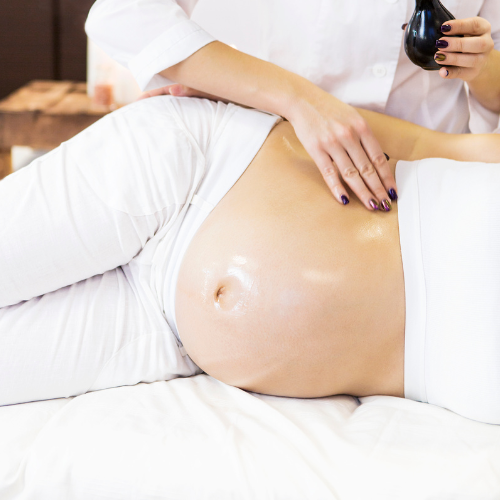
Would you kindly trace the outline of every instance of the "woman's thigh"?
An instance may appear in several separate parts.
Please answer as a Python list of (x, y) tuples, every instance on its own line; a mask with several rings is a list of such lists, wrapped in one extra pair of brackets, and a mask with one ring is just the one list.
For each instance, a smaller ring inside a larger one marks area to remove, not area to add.
[(180, 375), (192, 375), (192, 367), (188, 366), (179, 350), (172, 332), (159, 313), (158, 306), (148, 301), (146, 293), (137, 286), (128, 265), (104, 273), (21, 303), (0, 309), (0, 405), (79, 395), (88, 391), (167, 379)]

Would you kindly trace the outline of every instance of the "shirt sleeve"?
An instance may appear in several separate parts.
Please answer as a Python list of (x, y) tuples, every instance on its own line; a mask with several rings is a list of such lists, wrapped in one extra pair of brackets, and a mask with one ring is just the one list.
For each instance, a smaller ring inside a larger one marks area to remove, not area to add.
[(182, 61), (215, 39), (189, 18), (198, 0), (97, 0), (91, 9), (85, 26), (88, 36), (111, 57), (131, 71), (143, 91), (175, 83), (157, 74), (160, 72)]

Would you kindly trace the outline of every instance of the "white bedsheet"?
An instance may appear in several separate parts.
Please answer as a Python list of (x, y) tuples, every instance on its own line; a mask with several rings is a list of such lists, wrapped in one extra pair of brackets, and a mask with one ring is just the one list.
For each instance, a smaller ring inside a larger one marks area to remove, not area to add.
[(203, 500), (249, 499), (318, 500), (329, 499), (352, 500), (424, 500), (498, 500), (500, 496), (500, 427), (474, 422), (437, 407), (402, 399), (378, 396), (359, 400), (345, 396), (308, 400), (289, 399), (251, 394), (223, 384), (205, 375), (195, 377), (95, 392), (74, 398), (24, 404), (0, 408), (0, 500)]

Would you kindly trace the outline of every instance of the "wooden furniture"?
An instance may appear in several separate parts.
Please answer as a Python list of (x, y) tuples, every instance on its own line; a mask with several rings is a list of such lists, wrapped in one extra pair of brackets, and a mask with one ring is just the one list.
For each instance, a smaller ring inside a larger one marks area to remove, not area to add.
[(11, 155), (12, 146), (28, 146), (39, 149), (53, 149), (89, 126), (110, 111), (108, 107), (97, 106), (92, 103), (86, 92), (86, 84), (67, 81), (58, 82), (52, 81), (33, 81), (15, 92), (0, 102), (0, 179), (12, 172)]

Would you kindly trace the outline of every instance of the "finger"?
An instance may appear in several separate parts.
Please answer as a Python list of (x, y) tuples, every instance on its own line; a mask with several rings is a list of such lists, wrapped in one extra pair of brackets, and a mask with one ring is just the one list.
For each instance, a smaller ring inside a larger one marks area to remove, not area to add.
[(146, 98), (154, 97), (162, 95), (169, 95), (169, 87), (162, 87), (160, 88), (154, 89), (150, 91), (145, 92), (136, 100), (148, 99)]
[(457, 35), (461, 34), (479, 36), (489, 32), (491, 32), (491, 24), (486, 19), (479, 17), (474, 17), (458, 20), (452, 20), (448, 21), (442, 25), (441, 30), (444, 33), (452, 35)]
[(351, 159), (343, 147), (339, 145), (330, 154), (337, 166), (341, 176), (344, 181), (358, 197), (360, 201), (364, 204), (366, 208), (372, 211), (380, 209), (380, 206), (375, 196), (368, 188), (358, 170), (354, 165)]
[(137, 99), (139, 102), (143, 99), (148, 99), (151, 97), (155, 97), (159, 95), (165, 95), (164, 87), (160, 89), (148, 90), (147, 92), (143, 92)]
[(448, 53), (438, 52), (435, 56), (436, 62), (441, 65), (462, 67), (465, 68), (479, 68), (483, 66), (485, 62), (486, 56), (485, 54), (470, 54), (452, 53)]
[(450, 53), (449, 52), (478, 54), (490, 52), (494, 47), (494, 43), (490, 35), (483, 35), (482, 36), (459, 38), (444, 37), (436, 41), (436, 46), (440, 52)]
[(343, 205), (349, 204), (349, 196), (341, 180), (337, 169), (334, 163), (328, 154), (324, 153), (319, 153), (313, 157), (313, 158), (321, 173), (326, 183), (336, 200)]
[[(390, 208), (390, 202), (388, 198), (388, 193), (382, 183), (377, 170), (366, 154), (360, 142), (351, 144), (346, 147), (346, 150), (353, 164), (357, 169), (364, 183), (367, 187), (376, 197), (376, 201), (384, 207), (389, 206)], [(384, 163), (386, 163), (385, 156), (384, 157)]]
[(379, 143), (367, 125), (366, 124), (367, 129), (360, 135), (361, 144), (366, 152), (377, 172), (379, 178), (384, 187), (385, 192), (384, 194), (385, 198), (380, 199), (380, 202), (388, 196), (393, 202), (398, 200), (396, 181), (389, 165), (388, 158), (381, 148)]
[(196, 97), (210, 99), (210, 100), (227, 102), (229, 102), (217, 96), (203, 92), (197, 90), (180, 84), (176, 84), (171, 86), (170, 87), (170, 94), (177, 97)]
[(455, 67), (449, 66), (451, 67), (444, 67), (439, 70), (439, 74), (442, 78), (449, 79), (461, 79), (467, 81), (477, 76), (477, 70), (474, 68), (469, 68)]
[(177, 97), (207, 97), (210, 95), (191, 88), (181, 84), (174, 84), (164, 88), (169, 90), (170, 95)]
[(192, 89), (181, 84), (174, 84), (168, 87), (170, 94), (171, 95), (177, 97), (187, 97), (191, 96), (192, 92)]

